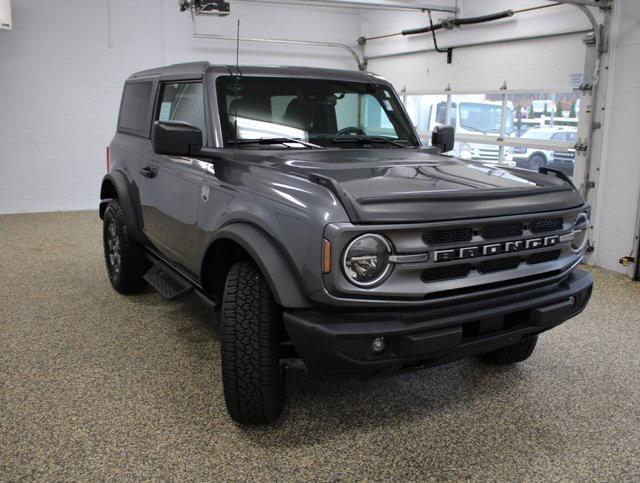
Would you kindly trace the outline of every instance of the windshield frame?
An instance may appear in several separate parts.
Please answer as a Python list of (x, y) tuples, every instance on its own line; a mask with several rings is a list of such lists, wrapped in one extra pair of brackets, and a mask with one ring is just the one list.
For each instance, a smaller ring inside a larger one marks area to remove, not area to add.
[[(407, 138), (388, 137), (392, 140), (406, 143), (406, 148), (412, 148), (421, 147), (422, 145), (412, 123), (396, 91), (390, 84), (372, 79), (366, 80), (345, 80), (326, 77), (287, 76), (287, 72), (283, 70), (282, 75), (262, 75), (258, 74), (242, 75), (238, 77), (238, 81), (249, 78), (253, 79), (299, 81), (307, 83), (312, 81), (336, 83), (357, 86), (360, 90), (364, 86), (372, 86), (368, 89), (375, 89), (376, 93), (384, 92), (394, 114), (394, 119), (389, 119), (393, 125), (395, 131), (400, 134), (406, 134)], [(221, 147), (228, 148), (233, 146), (232, 141), (236, 140), (233, 134), (233, 130), (228, 119), (232, 116), (227, 111), (227, 100), (225, 86), (236, 77), (233, 74), (216, 76), (214, 82), (217, 104), (218, 123), (222, 136), (219, 143)], [(330, 133), (319, 136), (307, 136), (303, 141), (315, 143), (327, 143), (322, 146), (328, 148), (345, 149), (354, 147), (352, 143), (332, 143), (331, 138), (339, 135)], [(368, 144), (368, 148), (381, 148), (388, 149), (391, 144), (381, 143)], [(268, 149), (288, 149), (283, 146), (271, 145)], [(385, 136), (375, 135), (369, 135), (373, 138)], [(372, 96), (381, 103), (379, 97)], [(262, 139), (268, 139), (272, 136), (266, 136)]]

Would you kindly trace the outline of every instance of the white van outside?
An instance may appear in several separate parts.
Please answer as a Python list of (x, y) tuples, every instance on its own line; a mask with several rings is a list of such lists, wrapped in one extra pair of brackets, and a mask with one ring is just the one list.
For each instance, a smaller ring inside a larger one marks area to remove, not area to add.
[[(484, 95), (456, 95), (452, 102), (448, 123), (446, 117), (446, 101), (426, 105), (423, 103), (414, 101), (413, 96), (407, 99), (406, 108), (414, 122), (424, 144), (429, 144), (431, 133), (436, 126), (448, 124), (455, 128), (456, 139), (465, 135), (489, 135), (496, 138), (500, 135), (501, 109), (502, 103), (498, 101), (486, 101)], [(499, 149), (498, 145), (493, 145), (461, 141), (457, 141), (451, 154), (459, 158), (493, 162), (497, 163), (499, 159)], [(505, 125), (505, 136), (510, 136), (514, 131), (514, 124), (513, 105), (511, 101), (507, 101)], [(510, 158), (510, 148), (505, 146), (505, 159)]]

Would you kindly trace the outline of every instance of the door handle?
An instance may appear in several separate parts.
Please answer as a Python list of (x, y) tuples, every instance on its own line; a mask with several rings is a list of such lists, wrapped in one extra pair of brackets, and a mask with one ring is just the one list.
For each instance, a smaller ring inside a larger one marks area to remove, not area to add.
[(157, 174), (157, 168), (152, 166), (147, 165), (142, 167), (139, 171), (140, 174), (145, 177), (150, 178), (154, 178)]

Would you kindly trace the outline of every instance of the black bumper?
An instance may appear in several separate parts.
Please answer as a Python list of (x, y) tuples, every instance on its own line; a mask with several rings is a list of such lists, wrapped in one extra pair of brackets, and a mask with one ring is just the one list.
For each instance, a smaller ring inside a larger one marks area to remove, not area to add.
[[(556, 326), (581, 312), (588, 302), (592, 292), (593, 280), (591, 273), (576, 268), (563, 281), (550, 287), (542, 287), (529, 292), (453, 306), (435, 307), (425, 310), (405, 310), (400, 312), (346, 313), (332, 313), (307, 310), (284, 312), (284, 322), (294, 347), (310, 371), (320, 375), (365, 378), (410, 367), (438, 364), (486, 352), (515, 343), (521, 338), (541, 332)], [(386, 351), (379, 355), (374, 354), (371, 347), (376, 337), (385, 337), (388, 344)]]

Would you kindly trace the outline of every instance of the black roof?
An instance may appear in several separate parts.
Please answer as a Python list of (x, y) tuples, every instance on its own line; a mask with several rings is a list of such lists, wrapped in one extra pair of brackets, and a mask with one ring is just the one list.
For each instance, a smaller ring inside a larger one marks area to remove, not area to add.
[(150, 69), (137, 72), (131, 75), (128, 79), (134, 79), (144, 77), (176, 76), (195, 77), (201, 76), (212, 65), (208, 62), (202, 61), (200, 62), (195, 62), (175, 64), (167, 66)]
[[(373, 74), (361, 71), (291, 66), (253, 66), (239, 65), (241, 75), (262, 76), (278, 76), (319, 78), (360, 82), (380, 82), (381, 78)], [(214, 65), (205, 61), (176, 64), (145, 70), (132, 74), (128, 79), (151, 78), (161, 77), (166, 78), (200, 78), (203, 74), (208, 72), (224, 74), (234, 73), (237, 68), (233, 65)]]

